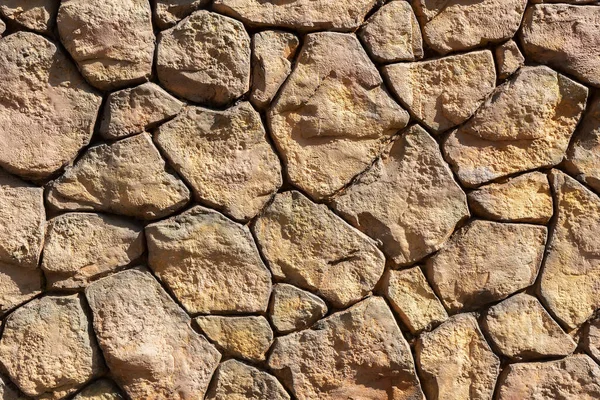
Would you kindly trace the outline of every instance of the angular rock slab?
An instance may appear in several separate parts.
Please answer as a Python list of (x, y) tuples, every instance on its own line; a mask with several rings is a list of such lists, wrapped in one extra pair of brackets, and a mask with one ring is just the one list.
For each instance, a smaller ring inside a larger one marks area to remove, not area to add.
[(277, 155), (268, 141), (260, 116), (247, 101), (223, 111), (217, 111), (196, 107), (188, 107), (177, 117), (159, 128), (155, 136), (156, 143), (161, 148), (173, 167), (190, 184), (196, 198), (202, 202), (216, 208), (235, 219), (246, 221), (256, 216), (282, 184), (281, 165)]
[(154, 54), (154, 38), (151, 7), (148, 0), (62, 0), (57, 19), (58, 29), (62, 43), (77, 63), (82, 74), (93, 86), (106, 91), (145, 81), (151, 74)]
[(346, 307), (369, 294), (376, 284), (384, 271), (385, 259), (372, 240), (346, 223), (324, 205), (317, 205), (298, 192), (292, 191), (279, 194), (254, 223), (253, 230), (263, 254), (266, 259), (273, 274), (277, 278), (305, 289), (315, 291), (338, 307)]
[(300, 289), (292, 285), (280, 283), (275, 285), (273, 289), (269, 307), (269, 314), (273, 325), (279, 333), (288, 333), (306, 328), (312, 325), (326, 315), (328, 309), (326, 303), (317, 296), (309, 292)]
[(32, 270), (0, 262), (0, 316), (2, 316), (7, 312), (14, 308), (38, 295), (42, 290), (44, 285), (42, 273), (39, 269)]
[(465, 122), (481, 105), (495, 87), (496, 81), (496, 72), (492, 52), (485, 50), (459, 55), (419, 62), (394, 64), (383, 67), (382, 71), (390, 85), (391, 89), (405, 107), (422, 123), (436, 133), (441, 132)]
[(226, 218), (215, 211), (197, 206), (181, 214), (146, 227), (146, 236), (148, 244), (148, 259), (149, 265), (160, 279), (166, 284), (189, 313), (249, 313), (266, 311), (271, 290), (271, 275), (262, 261), (249, 229)]
[(462, 183), (467, 186), (472, 187), (508, 175), (538, 168), (556, 165), (562, 161), (572, 135), (586, 104), (588, 90), (587, 88), (546, 67), (524, 67), (508, 81), (497, 88), (495, 92), (466, 124), (451, 133), (443, 144), (445, 154)]
[(592, 320), (586, 325), (582, 342), (583, 346), (588, 353), (593, 357), (596, 362), (600, 362), (600, 319), (596, 318), (597, 319)]
[(76, 157), (81, 148), (89, 143), (93, 130), (101, 99), (84, 80), (69, 59), (51, 42), (41, 36), (26, 32), (17, 32), (0, 40), (0, 167), (11, 173), (30, 179), (46, 179)]
[(110, 144), (103, 144), (90, 148), (75, 165), (67, 169), (63, 175), (49, 185), (47, 199), (51, 206), (59, 210), (92, 210), (109, 212), (147, 220), (160, 218), (169, 215), (183, 207), (190, 199), (189, 191), (182, 181), (165, 169), (165, 163), (148, 134), (145, 133)]
[(84, 385), (87, 381), (103, 372), (102, 357), (94, 339), (89, 318), (85, 313), (83, 299), (78, 295), (71, 296), (48, 296), (34, 300), (12, 313), (6, 321), (0, 343), (0, 361), (12, 379), (25, 394), (41, 399), (61, 399)]
[(510, 40), (495, 49), (494, 55), (498, 66), (498, 77), (501, 79), (505, 79), (511, 75), (524, 65), (525, 59), (516, 43), (512, 40)]
[(370, 297), (346, 310), (335, 314), (319, 322), (311, 329), (277, 338), (268, 361), (268, 366), (299, 400), (333, 400), (351, 398), (403, 400), (422, 400), (423, 396), (415, 371), (410, 349), (395, 321), (393, 315), (383, 299), (379, 297)]
[(462, 310), (473, 310), (486, 304), (506, 298), (511, 294), (534, 283), (544, 254), (547, 232), (546, 227), (533, 225), (501, 223), (481, 220), (475, 220), (457, 231), (443, 248), (426, 262), (426, 273), (433, 287), (448, 310), (455, 312)]
[(160, 30), (164, 30), (171, 27), (187, 16), (210, 3), (210, 0), (153, 0), (155, 5), (154, 21)]
[(19, 25), (37, 32), (45, 33), (49, 33), (54, 24), (58, 9), (60, 4), (60, 0), (4, 0), (0, 6), (0, 15)]
[(409, 115), (390, 96), (385, 90), (379, 73), (354, 35), (328, 32), (307, 35), (293, 71), (268, 112), (268, 120), (272, 136), (287, 167), (288, 176), (291, 182), (314, 198), (319, 199), (332, 195), (369, 166), (379, 154), (387, 141), (408, 123)]
[(89, 385), (83, 390), (74, 397), (73, 400), (123, 400), (124, 398), (121, 393), (117, 386), (111, 381), (107, 379), (101, 379)]
[(2, 35), (6, 30), (6, 25), (0, 18), (0, 38)]
[(402, 136), (389, 146), (381, 158), (349, 187), (333, 199), (332, 206), (349, 222), (367, 235), (381, 243), (384, 253), (396, 264), (407, 265), (419, 260), (439, 249), (450, 236), (458, 222), (469, 216), (465, 194), (455, 181), (449, 168), (443, 159), (437, 143), (424, 129), (417, 125), (412, 125)]
[(191, 327), (189, 317), (168, 295), (156, 280), (147, 272), (135, 269), (118, 273), (95, 282), (87, 288), (85, 294), (93, 313), (94, 329), (112, 376), (133, 400), (164, 399), (190, 400), (203, 397), (220, 359), (220, 354), (203, 336), (196, 333)]

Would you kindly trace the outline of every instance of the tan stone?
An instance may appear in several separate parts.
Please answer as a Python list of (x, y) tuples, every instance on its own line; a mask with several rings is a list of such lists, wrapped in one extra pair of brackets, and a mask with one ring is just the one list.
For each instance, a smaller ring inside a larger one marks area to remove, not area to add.
[(217, 111), (196, 107), (188, 107), (176, 118), (160, 127), (155, 136), (156, 142), (172, 165), (191, 186), (195, 196), (201, 202), (218, 209), (237, 220), (248, 220), (254, 217), (267, 203), (282, 184), (281, 165), (277, 155), (268, 141), (260, 116), (247, 101), (223, 111)]
[(19, 25), (37, 32), (45, 33), (49, 33), (53, 26), (61, 0), (3, 0), (0, 6), (0, 15)]
[(548, 180), (545, 174), (538, 172), (532, 172), (498, 182), (483, 186), (467, 194), (470, 208), (473, 213), (484, 218), (499, 221), (524, 222), (540, 224), (546, 224), (553, 215), (553, 203)]
[(89, 385), (83, 390), (74, 397), (73, 400), (123, 400), (124, 398), (121, 393), (117, 386), (116, 386), (112, 381), (105, 379), (101, 379)]
[(220, 354), (206, 339), (191, 328), (189, 316), (172, 300), (160, 285), (149, 273), (135, 269), (118, 273), (92, 283), (85, 292), (94, 316), (93, 323), (98, 340), (111, 374), (132, 400), (157, 400), (161, 399), (188, 400), (202, 398), (206, 391), (210, 380), (220, 360)]
[(2, 35), (6, 30), (6, 25), (0, 18), (0, 38)]
[(423, 396), (415, 371), (410, 349), (395, 321), (393, 315), (383, 299), (379, 297), (370, 297), (346, 310), (332, 315), (316, 324), (314, 328), (277, 338), (268, 361), (268, 366), (292, 392), (298, 400), (332, 400), (352, 398), (360, 399), (422, 400)]
[(32, 270), (0, 262), (0, 316), (2, 316), (7, 312), (14, 308), (38, 295), (43, 290), (43, 279), (41, 271), (38, 269)]
[(193, 12), (209, 4), (211, 0), (153, 0), (155, 4), (155, 9), (154, 20), (157, 26), (161, 30), (168, 29)]
[(348, 188), (332, 200), (332, 205), (345, 219), (369, 236), (380, 242), (386, 255), (396, 264), (407, 265), (419, 260), (439, 249), (450, 236), (458, 222), (469, 216), (465, 194), (455, 181), (449, 168), (443, 159), (437, 143), (419, 125), (413, 125), (391, 144), (380, 159)]
[(80, 388), (89, 380), (103, 371), (102, 358), (92, 333), (89, 319), (84, 310), (83, 299), (78, 295), (71, 296), (48, 296), (34, 300), (12, 313), (6, 321), (0, 343), (0, 361), (12, 379), (25, 394), (41, 399), (60, 399)]
[(369, 166), (382, 150), (388, 140), (408, 123), (409, 116), (390, 96), (385, 90), (379, 73), (354, 35), (328, 32), (307, 34), (294, 70), (284, 85), (268, 113), (271, 134), (284, 160), (291, 183), (302, 189), (312, 197), (318, 199), (332, 195)]
[(359, 300), (370, 293), (383, 273), (385, 261), (383, 254), (376, 247), (375, 242), (346, 223), (324, 205), (317, 205), (297, 191), (280, 193), (255, 222), (253, 229), (259, 244), (273, 274), (277, 278), (305, 289), (315, 291), (338, 307), (345, 307)]
[(161, 33), (158, 38), (157, 63), (158, 78), (164, 87), (174, 93), (189, 100), (213, 106), (222, 107), (238, 98), (250, 89), (250, 72), (251, 54), (250, 39), (241, 22), (212, 12), (201, 10), (195, 12), (172, 28)]
[(505, 79), (511, 75), (524, 65), (525, 59), (516, 43), (512, 40), (511, 40), (495, 48), (495, 56), (498, 67), (498, 75), (500, 79)]
[(41, 36), (26, 32), (17, 32), (0, 40), (0, 166), (7, 171), (31, 179), (44, 179), (55, 173), (77, 156), (81, 148), (89, 143), (102, 97), (95, 94), (66, 56), (51, 42)]
[(300, 289), (292, 285), (280, 283), (274, 286), (269, 307), (269, 313), (272, 324), (279, 333), (286, 333), (307, 328), (326, 315), (328, 309), (326, 303), (317, 296), (309, 292)]
[(146, 236), (148, 243), (148, 261), (151, 268), (190, 313), (240, 313), (263, 312), (267, 309), (271, 287), (271, 275), (261, 259), (251, 234), (248, 228), (229, 220), (217, 212), (198, 206), (179, 215), (146, 227)]
[(59, 210), (92, 210), (103, 211), (130, 216), (142, 219), (154, 219), (166, 216), (183, 207), (190, 199), (189, 191), (182, 181), (165, 169), (165, 164), (149, 135), (144, 133), (112, 144), (103, 144), (90, 148), (73, 167), (68, 168), (64, 174), (49, 185), (47, 199), (51, 206)]
[(444, 143), (444, 151), (447, 159), (455, 170), (462, 183), (467, 186), (475, 186), (507, 175), (543, 167), (553, 166), (561, 162), (567, 149), (572, 134), (585, 107), (588, 89), (546, 67), (538, 67), (524, 67), (508, 81), (497, 88), (495, 92), (466, 124), (451, 133)]
[(426, 262), (426, 273), (433, 287), (447, 309), (453, 312), (476, 309), (486, 304), (506, 298), (513, 293), (534, 283), (544, 254), (547, 232), (547, 227), (522, 224), (513, 224), (474, 220), (454, 234), (444, 248)]
[(423, 381), (423, 387), (428, 399), (432, 400), (457, 399), (483, 400), (492, 398), (500, 364), (498, 357), (492, 352), (480, 330), (475, 317), (471, 314), (460, 314), (452, 317), (433, 331), (425, 333), (419, 338), (416, 344), (416, 357)]
[(465, 122), (475, 112), (494, 89), (496, 81), (496, 72), (492, 53), (487, 50), (419, 62), (393, 64), (384, 67), (382, 71), (390, 85), (391, 89), (407, 109), (422, 123), (435, 132), (441, 132)]
[(600, 318), (597, 318), (590, 321), (585, 327), (582, 343), (584, 347), (588, 354), (592, 356), (596, 362), (600, 362)]
[(21, 396), (17, 389), (15, 389), (11, 383), (4, 377), (0, 376), (0, 400), (27, 400), (22, 396)]

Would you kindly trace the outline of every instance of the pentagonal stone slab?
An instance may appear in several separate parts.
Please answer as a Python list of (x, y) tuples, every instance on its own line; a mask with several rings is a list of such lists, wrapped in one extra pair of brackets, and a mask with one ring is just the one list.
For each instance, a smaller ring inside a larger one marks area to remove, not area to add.
[(300, 289), (292, 285), (282, 283), (274, 285), (269, 308), (269, 313), (271, 321), (275, 328), (279, 333), (287, 333), (306, 328), (312, 325), (325, 315), (328, 309), (326, 303), (317, 296), (311, 293)]

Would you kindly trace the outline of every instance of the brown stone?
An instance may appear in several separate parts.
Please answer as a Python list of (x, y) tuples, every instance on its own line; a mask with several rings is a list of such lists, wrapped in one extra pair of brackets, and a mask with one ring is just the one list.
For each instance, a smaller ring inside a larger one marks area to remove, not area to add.
[(154, 19), (156, 24), (160, 30), (164, 30), (173, 26), (181, 20), (189, 15), (193, 12), (209, 4), (211, 0), (153, 0), (155, 4), (155, 10)]
[(0, 15), (28, 29), (38, 32), (45, 33), (49, 33), (53, 26), (61, 0), (4, 0), (0, 6)]
[(6, 30), (6, 25), (0, 18), (0, 38), (2, 35)]
[(278, 332), (283, 334), (307, 328), (326, 315), (328, 309), (326, 303), (317, 296), (309, 292), (300, 289), (292, 285), (281, 283), (274, 285), (272, 293), (269, 308), (269, 314), (273, 325)]
[(41, 271), (38, 269), (32, 270), (0, 262), (0, 316), (2, 316), (7, 312), (14, 308), (38, 295), (43, 290), (43, 279)]
[(498, 77), (501, 79), (505, 79), (511, 75), (524, 65), (525, 59), (516, 43), (512, 40), (511, 40), (495, 48), (495, 56), (498, 67)]
[(123, 400), (124, 398), (121, 393), (117, 386), (111, 381), (107, 379), (101, 379), (89, 385), (83, 390), (74, 397), (73, 400)]
[(600, 318), (596, 318), (588, 322), (585, 327), (582, 343), (586, 351), (593, 357), (596, 362), (600, 362)]

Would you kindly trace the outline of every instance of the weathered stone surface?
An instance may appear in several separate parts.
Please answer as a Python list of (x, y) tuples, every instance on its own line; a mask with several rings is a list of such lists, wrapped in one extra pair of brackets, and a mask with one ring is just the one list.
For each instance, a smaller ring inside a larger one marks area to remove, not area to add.
[(380, 278), (384, 270), (385, 259), (372, 240), (349, 225), (323, 205), (317, 205), (298, 192), (292, 191), (276, 195), (274, 200), (258, 218), (253, 226), (258, 242), (274, 276), (305, 289), (314, 290), (338, 307), (345, 307), (368, 295)]
[(120, 391), (116, 385), (112, 381), (105, 379), (100, 380), (96, 381), (88, 386), (74, 397), (73, 400), (120, 400), (124, 399)]
[(483, 400), (492, 398), (500, 364), (498, 357), (492, 352), (480, 330), (475, 317), (471, 314), (460, 314), (452, 317), (433, 331), (425, 333), (419, 338), (416, 345), (417, 363), (421, 372), (423, 387), (428, 399), (462, 399)]
[(533, 360), (548, 357), (566, 356), (572, 353), (575, 348), (576, 344), (551, 317), (536, 298), (526, 294), (520, 293), (492, 307), (488, 310), (484, 319), (484, 328), (492, 342), (503, 355), (514, 360)]
[(63, 297), (59, 296), (49, 296), (34, 300), (11, 314), (6, 321), (0, 343), (0, 361), (6, 369), (12, 380), (27, 395), (42, 399), (60, 399), (75, 391), (103, 370), (102, 359), (91, 331), (90, 322), (84, 311), (83, 300), (77, 295)]
[(12, 173), (31, 179), (45, 179), (60, 169), (75, 157), (81, 148), (89, 143), (102, 98), (93, 92), (67, 57), (51, 42), (41, 36), (26, 32), (17, 32), (0, 40), (0, 167)]
[(586, 325), (584, 333), (582, 342), (583, 346), (588, 353), (597, 361), (595, 362), (600, 362), (600, 317), (592, 320)]
[(497, 88), (495, 92), (466, 124), (451, 133), (444, 143), (444, 151), (462, 183), (468, 186), (475, 186), (513, 173), (555, 165), (561, 162), (567, 149), (571, 136), (585, 107), (588, 89), (546, 67), (524, 67), (507, 82)]
[(0, 376), (0, 400), (27, 400), (19, 394), (18, 390), (14, 388), (12, 384), (4, 377)]
[(212, 12), (200, 10), (186, 18), (174, 27), (161, 33), (158, 38), (157, 63), (158, 78), (165, 88), (180, 96), (192, 101), (220, 107), (224, 106), (238, 98), (250, 89), (250, 72), (251, 54), (250, 39), (241, 22)]
[(540, 292), (551, 313), (563, 323), (572, 329), (579, 328), (600, 306), (600, 298), (597, 293), (600, 282), (600, 242), (597, 237), (600, 230), (600, 198), (572, 178), (558, 171), (551, 171), (550, 180), (555, 196), (557, 215), (552, 231), (548, 254), (542, 271)]
[(335, 314), (317, 323), (314, 328), (277, 338), (268, 361), (268, 366), (294, 394), (300, 400), (328, 400), (352, 398), (361, 399), (420, 400), (423, 396), (415, 371), (409, 347), (396, 323), (390, 310), (383, 299), (379, 297), (370, 297), (348, 309)]
[(516, 43), (512, 40), (511, 40), (495, 48), (495, 56), (498, 67), (498, 77), (501, 79), (505, 79), (511, 75), (524, 65), (525, 59)]
[(191, 313), (237, 313), (263, 312), (267, 309), (271, 287), (271, 276), (262, 261), (250, 232), (247, 227), (234, 223), (215, 211), (197, 206), (175, 217), (147, 226), (146, 233), (149, 254), (148, 259), (149, 265), (157, 275), (173, 292), (184, 307)]
[(261, 316), (245, 316), (241, 317), (227, 316), (203, 316), (195, 319), (204, 334), (222, 351), (227, 354), (237, 357), (256, 362), (264, 361), (266, 353), (273, 342), (273, 333), (267, 320)]
[(386, 4), (368, 19), (358, 33), (367, 50), (376, 61), (384, 62), (412, 61), (423, 57), (423, 47), (421, 30), (410, 3), (406, 1), (395, 0)]
[(156, 24), (160, 30), (168, 29), (193, 12), (209, 4), (211, 0), (153, 0), (155, 4), (155, 12), (154, 19)]
[(413, 334), (417, 334), (424, 329), (428, 329), (444, 321), (448, 318), (448, 314), (426, 280), (424, 275), (419, 267), (414, 267), (406, 270), (389, 270), (384, 277), (383, 289), (386, 297), (389, 301), (393, 309)]
[(3, 20), (0, 19), (0, 38), (2, 35), (6, 30), (6, 25)]
[(114, 271), (119, 267), (126, 266), (141, 256), (145, 249), (143, 231), (139, 224), (108, 215), (88, 213), (68, 213), (49, 220), (44, 249), (44, 255), (41, 267), (44, 271), (49, 287), (57, 289), (85, 287), (91, 281), (100, 276)]
[(274, 377), (267, 373), (233, 359), (221, 363), (215, 374), (213, 383), (205, 399), (212, 400), (289, 400), (290, 398), (286, 391)]
[(492, 53), (487, 50), (419, 62), (394, 64), (383, 67), (382, 71), (389, 83), (392, 90), (402, 103), (418, 120), (435, 132), (441, 132), (465, 122), (475, 112), (494, 89), (496, 81), (496, 72)]
[(260, 109), (267, 108), (277, 93), (279, 89), (292, 70), (292, 62), (299, 44), (299, 40), (297, 36), (287, 32), (271, 30), (257, 33), (253, 36), (252, 69), (252, 88), (250, 100), (254, 106)]
[(60, 0), (4, 0), (0, 6), (0, 15), (22, 26), (37, 32), (47, 33), (52, 29), (57, 13), (60, 4)]
[(439, 249), (452, 233), (457, 223), (469, 215), (465, 194), (454, 180), (451, 171), (443, 159), (437, 143), (417, 124), (410, 128), (384, 152), (383, 156), (351, 186), (334, 199), (332, 205), (348, 221), (369, 236), (381, 242), (386, 255), (397, 264), (408, 265)]
[(182, 181), (165, 169), (165, 163), (148, 134), (144, 133), (112, 144), (103, 144), (90, 148), (74, 166), (67, 169), (63, 175), (50, 184), (47, 198), (50, 205), (59, 210), (92, 210), (103, 211), (145, 219), (154, 219), (166, 216), (183, 207), (190, 199), (189, 191)]
[(178, 114), (184, 104), (155, 84), (148, 82), (133, 88), (121, 90), (110, 94), (105, 105), (102, 119), (99, 131), (102, 136), (108, 139), (117, 139), (143, 132)]
[(8, 311), (17, 306), (31, 299), (40, 293), (43, 287), (43, 280), (41, 271), (38, 269), (33, 270), (25, 269), (20, 266), (11, 265), (0, 262), (0, 317)]
[(503, 299), (513, 293), (534, 283), (542, 260), (547, 233), (546, 227), (533, 225), (500, 223), (480, 220), (475, 220), (455, 233), (443, 249), (426, 262), (426, 272), (429, 280), (448, 310), (455, 311), (475, 309), (485, 304)]
[(284, 85), (268, 114), (271, 133), (287, 167), (287, 171), (291, 182), (308, 193), (312, 198), (321, 198), (332, 195), (369, 166), (381, 151), (387, 141), (408, 123), (408, 113), (398, 106), (385, 90), (379, 73), (354, 35), (326, 32), (307, 35), (300, 53), (294, 70)]
[(203, 336), (196, 333), (191, 327), (189, 316), (174, 303), (157, 281), (148, 273), (141, 270), (129, 270), (109, 276), (91, 284), (85, 292), (94, 316), (94, 329), (111, 373), (114, 378), (133, 400), (158, 399), (190, 400), (203, 397), (220, 359), (220, 354)]
[(298, 330), (304, 329), (312, 325), (326, 314), (328, 309), (326, 303), (318, 297), (309, 292), (300, 289), (292, 285), (282, 283), (274, 285), (269, 308), (269, 314), (273, 325), (279, 333), (287, 333)]
[(600, 88), (600, 76), (597, 72), (600, 68), (600, 4), (594, 5), (580, 5), (576, 6), (561, 4), (552, 5), (548, 4), (530, 6), (524, 16), (521, 38), (526, 56), (537, 62), (548, 64), (560, 71), (570, 74), (583, 82)]
[(553, 215), (553, 202), (547, 175), (539, 172), (532, 172), (513, 178), (483, 186), (469, 193), (468, 198), (471, 211), (476, 215), (492, 220), (546, 224)]
[(600, 368), (587, 355), (579, 354), (560, 360), (538, 363), (521, 363), (509, 365), (503, 373), (499, 380), (498, 393), (498, 400), (529, 399), (565, 399), (592, 400), (600, 397)]
[(282, 184), (281, 167), (279, 158), (268, 141), (260, 116), (247, 101), (224, 111), (217, 111), (196, 107), (188, 107), (177, 117), (159, 128), (155, 137), (157, 144), (163, 151), (173, 167), (189, 182), (197, 199), (213, 207), (238, 220), (249, 220), (257, 214), (271, 198)]

